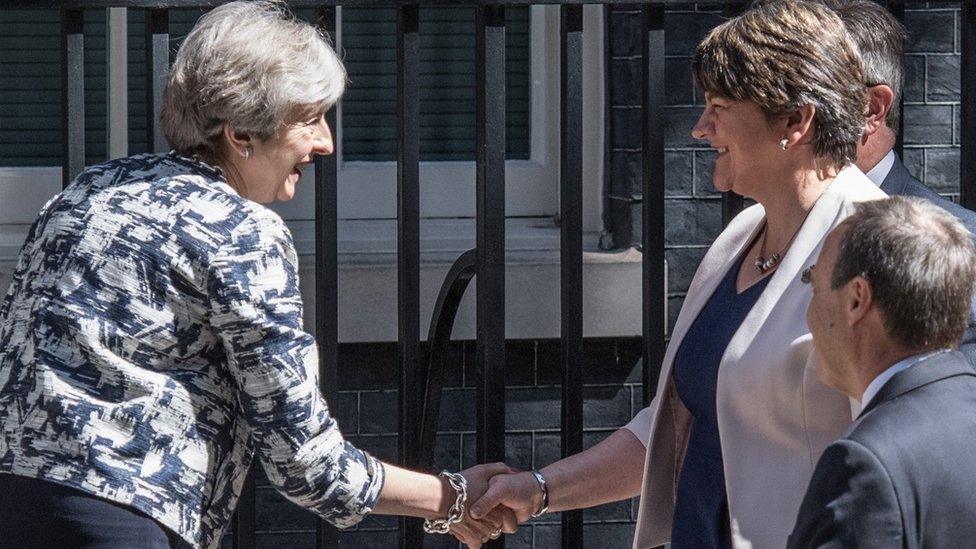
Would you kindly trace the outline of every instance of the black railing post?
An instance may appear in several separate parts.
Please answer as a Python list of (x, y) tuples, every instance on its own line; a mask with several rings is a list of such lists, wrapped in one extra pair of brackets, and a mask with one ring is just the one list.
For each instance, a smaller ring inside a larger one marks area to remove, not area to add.
[[(505, 353), (505, 187), (506, 128), (505, 73), (505, 9), (500, 4), (476, 7), (476, 207), (477, 211), (476, 234), (477, 265), (476, 318), (476, 360), (480, 377), (477, 388), (476, 422), (477, 426), (477, 457), (479, 462), (505, 461), (505, 394), (504, 375)], [(503, 546), (501, 539), (487, 545), (494, 548)]]
[[(320, 390), (335, 415), (336, 409), (338, 381), (337, 369), (338, 355), (338, 282), (337, 172), (338, 166), (336, 152), (326, 156), (318, 155), (315, 159), (315, 257), (316, 278), (315, 282), (316, 340), (318, 348)], [(339, 542), (337, 528), (320, 519), (316, 526), (316, 549), (337, 549)], [(336, 26), (336, 7), (329, 6), (316, 9), (316, 25), (334, 41)], [(326, 122), (334, 137), (336, 133), (336, 106), (326, 112)], [(342, 426), (342, 418), (337, 418)]]
[(255, 459), (248, 472), (233, 518), (232, 548), (237, 549), (254, 549), (256, 545), (256, 512), (255, 483), (254, 476), (257, 463)]
[(976, 145), (974, 141), (976, 137), (976, 8), (970, 1), (962, 1), (961, 14), (961, 121), (960, 204), (971, 210), (976, 210)]
[[(744, 209), (744, 200), (742, 196), (730, 190), (722, 193), (722, 227), (727, 226), (730, 221)], [(743, 0), (725, 2), (724, 10), (725, 16), (730, 18), (735, 17), (742, 13), (747, 7)]]
[(148, 9), (146, 15), (146, 115), (147, 147), (150, 152), (164, 152), (168, 150), (168, 144), (161, 128), (159, 116), (169, 67), (169, 14), (167, 9)]
[(665, 349), (665, 320), (664, 223), (665, 208), (664, 195), (664, 154), (665, 56), (664, 6), (657, 4), (643, 6), (643, 98), (642, 139), (643, 172), (642, 233), (642, 276), (643, 326), (643, 400), (646, 406), (653, 397)]
[(61, 25), (60, 31), (61, 39), (61, 115), (62, 143), (62, 184), (67, 185), (71, 179), (83, 170), (85, 165), (84, 35), (83, 30), (84, 17), (82, 9), (62, 9), (60, 13)]
[[(563, 5), (561, 9), (560, 28), (561, 43), (560, 84), (560, 189), (561, 341), (561, 363), (563, 368), (561, 414), (561, 456), (566, 457), (581, 452), (583, 447), (582, 342), (583, 331), (582, 312), (582, 80), (583, 5)], [(562, 512), (562, 548), (580, 547), (583, 534), (582, 510)]]
[[(419, 8), (415, 4), (397, 6), (397, 137), (398, 141), (397, 198), (398, 223), (397, 258), (398, 343), (397, 356), (400, 377), (399, 392), (399, 433), (398, 446), (400, 462), (414, 468), (419, 465), (419, 442), (422, 388), (418, 386), (418, 361), (420, 330), (419, 307), (420, 279), (420, 193), (419, 170), (420, 153), (419, 142)], [(407, 526), (409, 521), (418, 520), (402, 518), (400, 522), (400, 547), (419, 547), (422, 542), (422, 531)]]

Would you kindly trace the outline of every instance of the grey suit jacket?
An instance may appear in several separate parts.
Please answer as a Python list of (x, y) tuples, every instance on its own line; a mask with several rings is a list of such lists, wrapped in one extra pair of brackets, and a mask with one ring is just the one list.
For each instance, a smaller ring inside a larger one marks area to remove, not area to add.
[[(879, 188), (889, 195), (898, 195), (918, 197), (927, 199), (946, 210), (963, 223), (976, 241), (976, 213), (940, 196), (909, 173), (900, 158), (896, 156), (893, 166)], [(972, 365), (976, 365), (976, 296), (974, 296), (967, 330), (960, 350), (966, 355)]]
[(897, 374), (885, 384), (856, 420), (848, 434), (828, 447), (818, 462), (789, 541), (789, 549), (820, 547), (872, 549), (931, 547), (936, 548), (971, 547), (976, 543), (976, 451), (976, 374), (962, 353), (952, 352), (927, 359)]

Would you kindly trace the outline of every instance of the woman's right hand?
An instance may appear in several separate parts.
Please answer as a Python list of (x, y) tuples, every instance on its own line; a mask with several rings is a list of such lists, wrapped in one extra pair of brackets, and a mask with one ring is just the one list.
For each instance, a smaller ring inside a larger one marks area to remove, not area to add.
[(519, 523), (525, 522), (535, 513), (541, 509), (543, 502), (543, 493), (538, 482), (531, 472), (519, 472), (508, 474), (502, 474), (492, 477), (487, 490), (483, 496), (472, 504), (470, 511), (472, 517), (478, 518), (490, 515), (493, 510), (501, 508), (507, 508), (514, 512), (516, 518)]

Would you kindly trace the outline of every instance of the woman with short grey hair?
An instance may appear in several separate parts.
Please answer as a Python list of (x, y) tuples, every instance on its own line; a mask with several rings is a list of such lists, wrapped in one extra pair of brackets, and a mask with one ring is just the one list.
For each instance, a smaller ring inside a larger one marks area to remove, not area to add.
[(257, 456), (271, 484), (286, 497), (343, 529), (372, 513), (427, 517), (433, 530), (448, 531), (472, 546), (514, 528), (514, 515), (500, 512), (482, 522), (465, 517), (464, 502), (484, 492), (488, 475), (508, 469), (499, 463), (437, 477), (385, 464), (345, 440), (320, 393), (315, 339), (303, 329), (297, 258), (291, 236), (282, 219), (261, 204), (291, 199), (304, 170), (316, 155), (333, 153), (333, 139), (323, 115), (342, 97), (346, 71), (323, 35), (311, 25), (295, 19), (279, 1), (225, 3), (200, 19), (177, 54), (165, 91), (161, 125), (175, 151), (120, 159), (86, 169), (44, 207), (24, 244), (9, 292), (0, 307), (0, 492), (20, 496), (0, 498), (1, 547), (217, 547), (232, 515), (253, 456)]

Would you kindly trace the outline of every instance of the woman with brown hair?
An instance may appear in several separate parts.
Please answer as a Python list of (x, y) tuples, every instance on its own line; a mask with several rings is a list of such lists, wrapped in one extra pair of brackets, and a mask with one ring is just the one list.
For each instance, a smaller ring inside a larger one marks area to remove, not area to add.
[(629, 424), (592, 448), (531, 473), (494, 477), (484, 498), (473, 506), (474, 517), (500, 503), (514, 508), (521, 520), (546, 505), (551, 512), (590, 506), (642, 494), (634, 547), (655, 547), (671, 540), (672, 548), (748, 546), (763, 548), (784, 547), (818, 455), (852, 422), (851, 404), (845, 396), (822, 385), (816, 376), (805, 312), (811, 297), (809, 286), (801, 283), (804, 271), (815, 261), (827, 232), (848, 216), (856, 202), (885, 196), (853, 164), (864, 121), (867, 100), (858, 55), (840, 19), (825, 6), (815, 2), (774, 0), (755, 7), (713, 29), (697, 48), (693, 68), (695, 80), (705, 94), (706, 106), (692, 134), (716, 150), (713, 184), (719, 191), (733, 191), (758, 202), (733, 219), (707, 252), (691, 283), (667, 349), (654, 401)]

